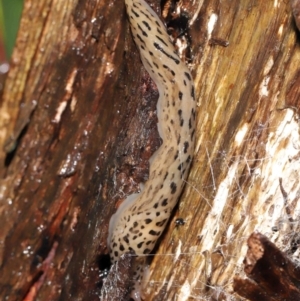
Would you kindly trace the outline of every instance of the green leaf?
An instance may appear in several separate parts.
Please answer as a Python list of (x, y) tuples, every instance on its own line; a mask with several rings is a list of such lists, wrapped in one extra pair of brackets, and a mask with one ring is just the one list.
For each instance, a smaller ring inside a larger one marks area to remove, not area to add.
[(15, 42), (20, 21), (23, 4), (23, 0), (0, 0), (0, 25), (0, 29), (3, 35), (5, 46), (6, 53), (8, 58), (11, 56), (12, 52)]

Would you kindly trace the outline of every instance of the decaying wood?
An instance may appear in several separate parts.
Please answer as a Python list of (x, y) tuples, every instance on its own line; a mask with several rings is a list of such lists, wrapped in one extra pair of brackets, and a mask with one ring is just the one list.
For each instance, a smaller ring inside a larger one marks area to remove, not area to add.
[(158, 92), (149, 89), (148, 76), (141, 77), (141, 64), (127, 25), (123, 1), (53, 1), (45, 0), (37, 2), (26, 0), (19, 33), (3, 95), (1, 111), (0, 142), (1, 173), (0, 210), (1, 229), (0, 234), (0, 300), (29, 300), (34, 297), (40, 300), (98, 300), (100, 292), (99, 270), (103, 264), (101, 254), (107, 253), (106, 243), (108, 223), (111, 215), (115, 210), (115, 202), (126, 194), (137, 189), (137, 180), (144, 181), (147, 176), (148, 160), (160, 141), (155, 132), (156, 121), (153, 113)]
[(244, 260), (245, 272), (249, 279), (244, 279), (238, 278), (234, 279), (234, 290), (240, 295), (252, 301), (262, 300), (279, 301), (283, 300), (290, 301), (295, 301), (300, 300), (300, 267), (295, 264), (272, 243), (264, 236), (259, 233), (253, 233), (248, 240), (248, 250)]
[(124, 301), (129, 300), (129, 296), (134, 285), (133, 280), (129, 276), (133, 274), (133, 266), (135, 258), (134, 254), (127, 253), (122, 255), (119, 261), (112, 265), (109, 271), (107, 278), (105, 278), (103, 282), (104, 282), (102, 287), (101, 292), (100, 300), (105, 301)]
[[(100, 294), (99, 273), (105, 262), (101, 256), (107, 253), (106, 243), (109, 218), (116, 211), (117, 203), (138, 189), (138, 183), (147, 180), (148, 159), (160, 145), (155, 113), (157, 90), (142, 66), (128, 27), (123, 0), (105, 1), (84, 1), (26, 0), (19, 33), (1, 103), (0, 134), (0, 217), (1, 223), (0, 240), (0, 300), (98, 300)], [(297, 240), (300, 185), (298, 180), (300, 165), (300, 144), (298, 119), (300, 74), (299, 69), (300, 51), (296, 28), (288, 1), (198, 1), (182, 0), (170, 6), (170, 1), (164, 1), (163, 15), (169, 23), (171, 35), (188, 46), (183, 55), (192, 69), (197, 89), (198, 110), (197, 137), (194, 162), (184, 193), (158, 249), (150, 269), (150, 280), (145, 290), (146, 300), (194, 300), (201, 299), (224, 300), (241, 300), (232, 287), (234, 274), (243, 277), (242, 264), (246, 251), (246, 239), (255, 229), (264, 234), (292, 258), (299, 253)], [(178, 217), (186, 222), (182, 225), (174, 224)], [(177, 43), (178, 49), (182, 51), (182, 44)]]
[[(193, 166), (183, 196), (154, 259), (151, 268), (150, 281), (146, 289), (146, 300), (241, 300), (232, 289), (234, 275), (243, 276), (242, 264), (246, 251), (246, 240), (254, 230), (261, 232), (292, 258), (297, 258), (299, 251), (296, 237), (299, 230), (299, 205), (300, 184), (298, 178), (300, 168), (299, 109), (299, 72), (300, 52), (298, 34), (289, 3), (257, 1), (208, 1), (202, 2), (180, 1), (184, 12), (188, 12), (190, 21), (189, 32), (191, 36), (193, 61), (191, 65), (196, 83), (199, 107), (197, 113), (197, 141)], [(179, 217), (187, 221), (182, 227), (175, 226), (175, 220)], [(209, 42), (216, 39), (229, 42), (228, 46), (219, 44)]]

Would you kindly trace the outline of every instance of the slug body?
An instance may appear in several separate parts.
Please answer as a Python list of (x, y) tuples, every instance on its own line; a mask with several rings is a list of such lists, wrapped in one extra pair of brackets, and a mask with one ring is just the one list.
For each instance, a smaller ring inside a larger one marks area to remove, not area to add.
[(150, 169), (148, 181), (142, 186), (140, 193), (131, 195), (124, 201), (110, 220), (108, 242), (112, 262), (116, 262), (122, 254), (134, 250), (137, 256), (142, 256), (151, 252), (164, 229), (182, 191), (190, 166), (194, 149), (195, 119), (195, 95), (193, 82), (191, 74), (187, 67), (180, 59), (171, 41), (164, 25), (151, 8), (144, 0), (125, 0), (126, 7), (134, 40), (139, 49), (142, 62), (147, 71), (156, 84), (159, 91), (159, 97), (157, 105), (158, 130), (163, 142), (161, 146), (150, 159)]

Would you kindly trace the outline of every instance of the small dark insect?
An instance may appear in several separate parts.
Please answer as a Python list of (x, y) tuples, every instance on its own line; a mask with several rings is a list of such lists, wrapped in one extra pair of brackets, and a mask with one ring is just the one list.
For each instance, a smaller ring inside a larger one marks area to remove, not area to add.
[(183, 218), (179, 218), (175, 220), (176, 227), (177, 226), (181, 226), (185, 224), (186, 222)]
[(103, 280), (104, 279), (108, 276), (109, 270), (110, 269), (105, 268), (104, 270), (100, 270), (99, 273), (99, 278)]

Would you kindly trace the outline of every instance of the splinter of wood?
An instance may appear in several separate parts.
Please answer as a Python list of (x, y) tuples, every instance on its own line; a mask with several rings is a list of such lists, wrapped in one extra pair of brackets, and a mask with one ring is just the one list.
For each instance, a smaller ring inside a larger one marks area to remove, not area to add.
[(253, 301), (281, 300), (290, 301), (300, 300), (300, 267), (295, 265), (291, 260), (263, 235), (259, 233), (252, 233), (248, 240), (248, 249), (247, 254), (244, 260), (244, 270), (249, 279), (243, 279), (236, 277), (234, 280), (234, 291), (241, 296)]

